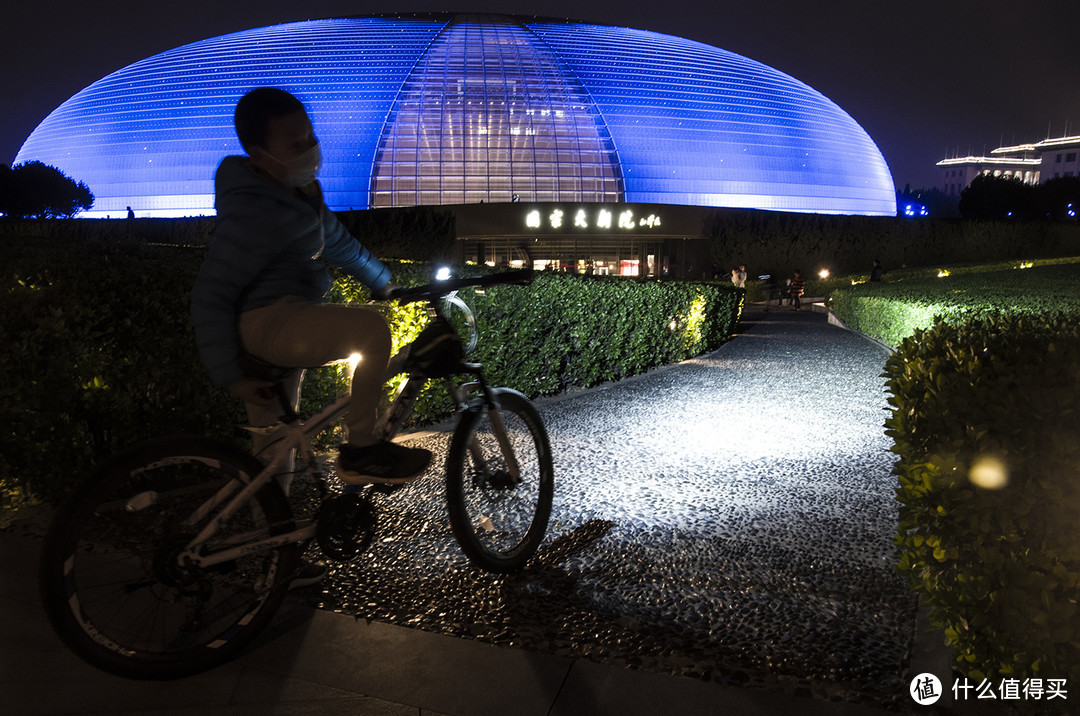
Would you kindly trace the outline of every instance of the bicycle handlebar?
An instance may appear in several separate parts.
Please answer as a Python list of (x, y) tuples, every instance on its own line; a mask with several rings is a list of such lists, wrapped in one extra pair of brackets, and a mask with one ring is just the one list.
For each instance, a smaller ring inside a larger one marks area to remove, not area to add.
[(404, 304), (424, 300), (430, 301), (467, 287), (478, 287), (509, 284), (525, 285), (531, 282), (534, 273), (530, 268), (481, 276), (465, 277), (434, 282), (429, 284), (414, 287), (395, 289), (388, 298)]

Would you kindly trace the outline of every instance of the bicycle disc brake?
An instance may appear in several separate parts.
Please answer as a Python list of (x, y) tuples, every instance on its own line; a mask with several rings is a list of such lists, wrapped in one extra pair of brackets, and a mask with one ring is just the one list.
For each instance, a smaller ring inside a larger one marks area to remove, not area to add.
[(354, 494), (343, 494), (328, 499), (319, 507), (316, 535), (321, 550), (327, 557), (337, 560), (348, 560), (369, 546), (374, 536), (376, 521), (375, 510), (369, 498)]

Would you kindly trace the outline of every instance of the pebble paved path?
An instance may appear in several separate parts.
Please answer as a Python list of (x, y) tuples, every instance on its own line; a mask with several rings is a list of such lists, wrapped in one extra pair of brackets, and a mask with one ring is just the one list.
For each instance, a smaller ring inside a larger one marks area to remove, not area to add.
[[(897, 516), (888, 440), (882, 427), (887, 407), (881, 374), (886, 351), (864, 338), (828, 324), (821, 313), (749, 311), (737, 336), (712, 354), (599, 388), (538, 403), (556, 455), (556, 498), (548, 541), (533, 566), (521, 574), (497, 578), (469, 567), (450, 535), (438, 476), (432, 473), (380, 504), (378, 537), (369, 554), (334, 568), (318, 603), (324, 608), (423, 629), (644, 669), (884, 707), (907, 695), (903, 675), (913, 635), (916, 603), (892, 569), (892, 538)], [(440, 462), (445, 454), (445, 436), (424, 440)]]

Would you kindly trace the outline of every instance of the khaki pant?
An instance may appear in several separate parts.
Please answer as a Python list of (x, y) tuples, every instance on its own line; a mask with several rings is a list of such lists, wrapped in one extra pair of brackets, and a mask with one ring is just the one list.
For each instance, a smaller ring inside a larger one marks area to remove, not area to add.
[[(374, 428), (391, 349), (391, 332), (386, 320), (380, 313), (367, 307), (337, 304), (317, 304), (289, 295), (269, 306), (242, 313), (239, 318), (239, 332), (243, 350), (263, 360), (280, 367), (301, 368), (322, 366), (348, 358), (355, 353), (362, 355), (352, 375), (350, 403), (346, 419), (349, 443), (363, 446), (375, 442)], [(267, 426), (277, 423), (280, 410), (247, 403), (248, 418), (253, 426)], [(286, 393), (297, 408), (303, 371), (298, 371), (286, 384)], [(254, 448), (256, 455), (265, 446), (256, 438)]]

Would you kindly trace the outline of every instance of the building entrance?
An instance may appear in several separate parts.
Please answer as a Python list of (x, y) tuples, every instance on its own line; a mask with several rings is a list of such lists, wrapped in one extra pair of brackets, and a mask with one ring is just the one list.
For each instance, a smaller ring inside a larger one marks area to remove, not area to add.
[(687, 208), (652, 205), (605, 204), (564, 205), (560, 204), (518, 204), (464, 205), (453, 207), (456, 225), (455, 260), (489, 265), (593, 275), (615, 275), (633, 277), (707, 278), (710, 265), (708, 242), (700, 233), (703, 222), (699, 212), (694, 212), (691, 222), (686, 219)]

